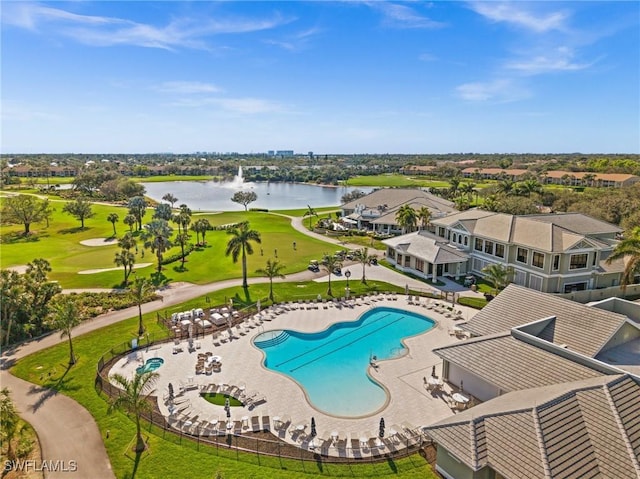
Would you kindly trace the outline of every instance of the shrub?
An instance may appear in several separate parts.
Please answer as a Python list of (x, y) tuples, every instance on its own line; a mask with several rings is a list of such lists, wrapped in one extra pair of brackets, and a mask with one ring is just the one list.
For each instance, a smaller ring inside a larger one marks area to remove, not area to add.
[[(179, 252), (169, 256), (163, 257), (161, 264), (165, 265), (181, 260), (183, 256), (181, 252)], [(194, 244), (189, 244), (185, 246), (185, 251), (184, 255), (185, 257), (189, 255), (196, 247)]]

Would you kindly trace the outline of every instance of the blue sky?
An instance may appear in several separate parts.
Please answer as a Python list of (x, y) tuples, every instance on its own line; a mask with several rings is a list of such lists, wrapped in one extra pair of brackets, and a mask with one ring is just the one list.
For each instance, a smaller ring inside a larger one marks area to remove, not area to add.
[(2, 153), (123, 153), (216, 151), (249, 153), (289, 148), (302, 153), (509, 153), (640, 153), (640, 2), (450, 2), (392, 1), (186, 2), (29, 2), (4, 0), (2, 4), (1, 109)]

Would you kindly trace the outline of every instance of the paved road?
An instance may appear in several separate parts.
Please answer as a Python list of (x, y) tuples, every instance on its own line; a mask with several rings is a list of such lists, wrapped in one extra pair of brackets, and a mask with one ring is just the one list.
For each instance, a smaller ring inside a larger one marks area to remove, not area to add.
[[(76, 472), (60, 471), (50, 471), (44, 474), (46, 478), (81, 478), (110, 479), (114, 477), (99, 428), (87, 410), (71, 399), (52, 390), (34, 385), (11, 375), (8, 370), (19, 359), (64, 341), (57, 334), (51, 334), (3, 351), (0, 361), (0, 383), (2, 387), (8, 387), (22, 417), (34, 427), (41, 442), (43, 459), (49, 461), (61, 461), (68, 469), (74, 460), (78, 466)], [(174, 283), (158, 291), (163, 299), (142, 305), (143, 313), (160, 310), (221, 289), (241, 285), (240, 278), (203, 285), (196, 285), (188, 283)], [(84, 322), (73, 330), (73, 338), (137, 315), (137, 306), (128, 309), (107, 313)], [(428, 287), (423, 283), (381, 266), (373, 266), (366, 269), (367, 277), (422, 290), (435, 289)], [(301, 218), (292, 218), (293, 227), (310, 236), (352, 249), (359, 249), (358, 245), (343, 244), (336, 239), (310, 232), (303, 226)], [(287, 276), (287, 281), (327, 280), (326, 275), (305, 271)], [(361, 265), (351, 265), (353, 281), (361, 278)], [(251, 278), (249, 284), (268, 282), (268, 278)]]

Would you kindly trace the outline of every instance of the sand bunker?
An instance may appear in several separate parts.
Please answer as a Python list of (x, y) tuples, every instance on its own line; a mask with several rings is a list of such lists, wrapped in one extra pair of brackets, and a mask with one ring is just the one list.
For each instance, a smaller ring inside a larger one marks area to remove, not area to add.
[(22, 274), (26, 273), (28, 265), (17, 265), (15, 266), (14, 266), (6, 268), (7, 270), (14, 271), (20, 274)]
[(85, 246), (106, 246), (110, 245), (117, 244), (117, 239), (113, 237), (109, 237), (111, 238), (95, 238), (81, 241), (80, 243)]
[[(122, 267), (115, 267), (113, 268), (96, 269), (79, 271), (78, 274), (95, 274), (108, 271), (121, 270), (122, 270)], [(134, 265), (134, 269), (137, 269), (146, 267), (151, 265), (153, 263), (139, 263)]]

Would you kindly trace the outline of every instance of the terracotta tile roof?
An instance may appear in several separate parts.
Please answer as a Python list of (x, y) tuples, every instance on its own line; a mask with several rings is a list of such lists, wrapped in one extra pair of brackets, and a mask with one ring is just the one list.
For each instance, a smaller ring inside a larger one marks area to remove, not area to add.
[(436, 355), (468, 371), (504, 391), (513, 391), (601, 376), (602, 373), (573, 361), (526, 343), (515, 338), (508, 332), (500, 334), (481, 337), (433, 350)]
[(481, 336), (506, 331), (521, 325), (551, 317), (557, 318), (543, 332), (543, 338), (556, 344), (566, 344), (569, 349), (593, 358), (627, 319), (624, 315), (588, 306), (566, 299), (513, 284), (510, 284), (463, 327), (476, 336)]
[(522, 479), (547, 477), (573, 479), (590, 477), (605, 478), (629, 478), (640, 477), (638, 438), (640, 427), (640, 379), (627, 375), (615, 375), (510, 393), (478, 406), (426, 428), (425, 433), (475, 472), (487, 466), (506, 477)]

